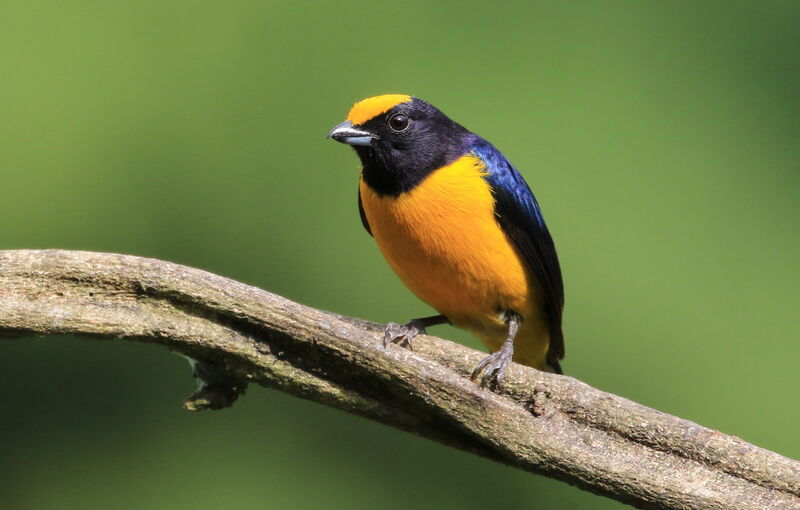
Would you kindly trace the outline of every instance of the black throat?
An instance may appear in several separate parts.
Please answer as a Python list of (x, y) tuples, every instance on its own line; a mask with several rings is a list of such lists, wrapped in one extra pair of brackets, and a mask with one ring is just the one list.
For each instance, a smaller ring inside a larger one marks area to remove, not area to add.
[(411, 190), (433, 172), (457, 160), (466, 153), (476, 137), (465, 130), (459, 132), (446, 134), (456, 136), (433, 136), (417, 141), (413, 146), (400, 148), (353, 146), (362, 162), (362, 175), (365, 182), (376, 194), (394, 197)]

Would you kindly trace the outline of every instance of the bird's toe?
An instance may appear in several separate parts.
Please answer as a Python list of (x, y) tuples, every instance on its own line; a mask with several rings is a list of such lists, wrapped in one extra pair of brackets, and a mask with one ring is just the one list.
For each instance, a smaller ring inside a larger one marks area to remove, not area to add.
[(481, 387), (500, 386), (504, 378), (506, 370), (511, 361), (511, 353), (502, 349), (484, 358), (476, 367), (471, 374), (471, 379), (474, 380), (482, 373), (484, 373), (480, 380)]
[(408, 323), (409, 324), (402, 325), (392, 322), (387, 324), (384, 335), (383, 342), (384, 349), (391, 343), (395, 343), (413, 350), (412, 343), (413, 340), (421, 330), (413, 324), (414, 320)]

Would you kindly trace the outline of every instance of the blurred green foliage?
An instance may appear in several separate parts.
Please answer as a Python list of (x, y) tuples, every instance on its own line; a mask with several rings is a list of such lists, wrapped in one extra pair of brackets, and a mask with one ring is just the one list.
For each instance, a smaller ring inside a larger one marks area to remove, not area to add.
[[(800, 458), (798, 342), (800, 178), (800, 5), (796, 2), (281, 2), (17, 2), (0, 5), (0, 171), (0, 248), (58, 248), (124, 252), (196, 266), (285, 295), (306, 304), (379, 321), (403, 320), (430, 312), (398, 282), (359, 223), (356, 207), (357, 160), (350, 150), (323, 138), (357, 99), (384, 92), (412, 92), (498, 145), (532, 183), (557, 242), (567, 284), (567, 373), (604, 389), (735, 435), (791, 457)], [(17, 339), (0, 345), (0, 383), (5, 395), (0, 416), (0, 506), (5, 509), (278, 508), (618, 508), (622, 506), (547, 479), (514, 470), (320, 406), (255, 387), (230, 411), (192, 415), (181, 410), (178, 402), (194, 388), (185, 361), (153, 346), (71, 339)], [(468, 335), (443, 326), (433, 332), (477, 346)]]

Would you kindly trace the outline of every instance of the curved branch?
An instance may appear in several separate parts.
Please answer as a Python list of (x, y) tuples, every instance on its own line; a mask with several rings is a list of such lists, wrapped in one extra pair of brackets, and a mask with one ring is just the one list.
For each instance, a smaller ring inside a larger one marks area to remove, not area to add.
[(549, 476), (641, 508), (676, 509), (800, 509), (800, 463), (740, 440), (601, 391), (569, 377), (540, 372), (513, 364), (499, 393), (481, 389), (467, 375), (484, 354), (435, 337), (419, 336), (413, 352), (396, 346), (381, 348), (379, 325), (306, 307), (265, 291), (205, 272), (166, 262), (123, 255), (49, 250), (45, 251), (0, 251), (0, 336), (63, 334), (125, 339), (157, 343), (217, 367), (237, 377), (356, 414), (516, 467)]

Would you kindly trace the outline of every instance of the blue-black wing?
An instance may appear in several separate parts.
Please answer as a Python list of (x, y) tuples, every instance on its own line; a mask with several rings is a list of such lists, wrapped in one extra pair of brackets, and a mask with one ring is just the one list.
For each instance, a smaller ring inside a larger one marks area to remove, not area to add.
[(564, 302), (564, 289), (560, 267), (554, 243), (542, 216), (539, 206), (533, 194), (521, 175), (496, 148), (484, 140), (480, 139), (471, 148), (472, 152), (485, 162), (487, 174), (485, 178), (491, 185), (495, 201), (495, 213), (501, 227), (512, 241), (528, 267), (532, 271), (543, 291), (545, 311), (550, 324), (550, 343), (547, 359), (548, 364), (561, 374), (559, 360), (563, 358), (565, 350), (562, 329), (562, 313)]
[(372, 235), (371, 229), (368, 222), (363, 206), (360, 190), (359, 189), (358, 196), (358, 207), (361, 220), (362, 224), (367, 232)]

